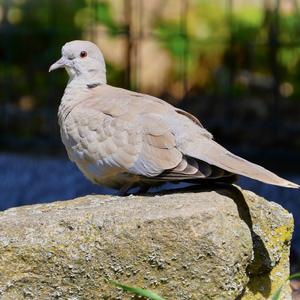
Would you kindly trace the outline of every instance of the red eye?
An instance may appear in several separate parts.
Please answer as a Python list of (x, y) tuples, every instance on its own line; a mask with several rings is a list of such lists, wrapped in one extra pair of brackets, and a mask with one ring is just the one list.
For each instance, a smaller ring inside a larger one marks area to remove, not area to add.
[(87, 52), (85, 51), (81, 51), (80, 56), (82, 58), (86, 57), (87, 56)]

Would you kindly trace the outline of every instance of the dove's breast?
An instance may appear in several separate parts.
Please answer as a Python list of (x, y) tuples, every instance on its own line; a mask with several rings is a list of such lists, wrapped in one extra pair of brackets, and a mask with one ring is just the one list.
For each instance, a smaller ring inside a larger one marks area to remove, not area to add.
[(61, 136), (69, 157), (75, 163), (88, 179), (95, 183), (116, 188), (118, 188), (130, 182), (137, 180), (136, 176), (132, 175), (126, 174), (126, 168), (131, 166), (134, 162), (138, 147), (130, 147), (130, 144), (133, 139), (129, 132), (120, 130), (121, 125), (114, 119), (110, 116), (103, 113), (99, 110), (83, 108), (79, 105), (68, 114), (66, 118), (60, 121)]

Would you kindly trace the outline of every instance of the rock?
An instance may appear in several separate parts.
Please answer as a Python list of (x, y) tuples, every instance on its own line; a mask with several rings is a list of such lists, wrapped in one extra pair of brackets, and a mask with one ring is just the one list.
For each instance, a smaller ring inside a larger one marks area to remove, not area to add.
[[(148, 196), (115, 197), (92, 195), (68, 201), (14, 208), (0, 213), (0, 299), (132, 299), (132, 295), (124, 293), (109, 284), (107, 279), (112, 279), (125, 284), (147, 288), (168, 299), (176, 300), (195, 299), (267, 299), (280, 285), (289, 273), (289, 249), (293, 226), (292, 216), (279, 205), (267, 201), (248, 191), (241, 191), (234, 187), (228, 189), (220, 188), (214, 191), (206, 191)], [(287, 284), (283, 291), (285, 299), (290, 299), (290, 290)]]

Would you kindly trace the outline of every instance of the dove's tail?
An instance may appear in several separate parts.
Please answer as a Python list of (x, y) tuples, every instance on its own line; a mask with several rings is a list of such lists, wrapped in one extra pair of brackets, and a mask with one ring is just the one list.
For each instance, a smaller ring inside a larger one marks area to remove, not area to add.
[(183, 152), (185, 154), (204, 161), (210, 164), (218, 167), (235, 174), (241, 175), (257, 180), (270, 184), (284, 187), (293, 188), (299, 188), (300, 186), (294, 183), (280, 177), (268, 170), (256, 164), (250, 162), (240, 157), (233, 154), (220, 145), (214, 141), (209, 139), (204, 143), (202, 138), (202, 142), (197, 144), (198, 148), (193, 145), (186, 145), (186, 146)]

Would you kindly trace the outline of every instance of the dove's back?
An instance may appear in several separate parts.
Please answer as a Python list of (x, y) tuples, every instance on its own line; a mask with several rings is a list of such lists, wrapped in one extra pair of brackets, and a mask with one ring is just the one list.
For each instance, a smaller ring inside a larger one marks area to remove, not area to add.
[(101, 85), (91, 88), (67, 89), (60, 105), (59, 116), (62, 138), (68, 152), (69, 156), (89, 179), (96, 183), (118, 188), (123, 186), (138, 185), (146, 183), (150, 185), (158, 182), (209, 179), (222, 180), (235, 174), (242, 175), (271, 184), (294, 188), (299, 186), (282, 178), (260, 166), (247, 161), (233, 154), (215, 142), (211, 134), (205, 130), (198, 120), (193, 116), (157, 98), (106, 85)]

